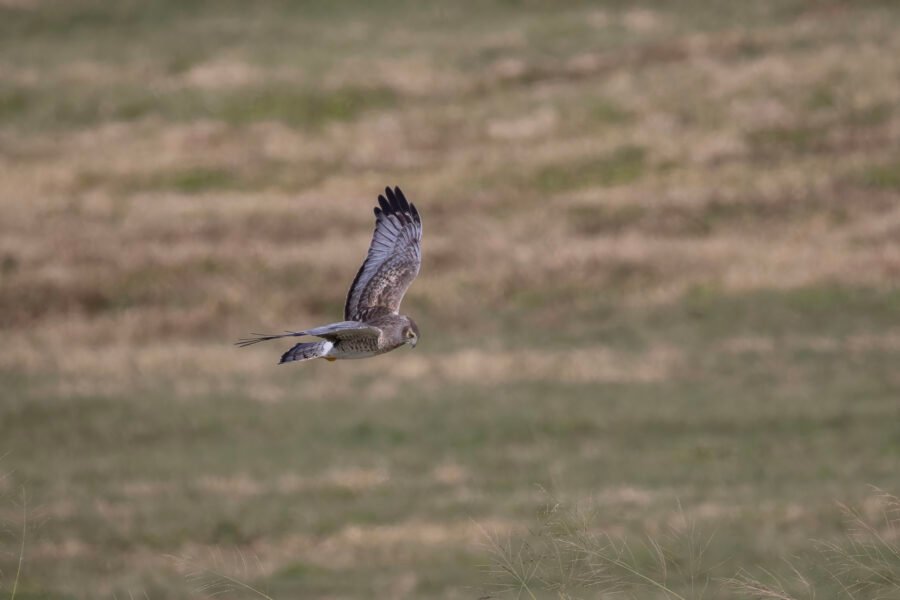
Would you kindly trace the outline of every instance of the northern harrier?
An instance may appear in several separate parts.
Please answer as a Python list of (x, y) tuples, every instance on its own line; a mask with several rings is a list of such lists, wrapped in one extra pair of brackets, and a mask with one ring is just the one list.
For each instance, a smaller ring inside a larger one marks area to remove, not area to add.
[(351, 285), (346, 301), (343, 321), (306, 330), (275, 335), (252, 334), (252, 338), (239, 340), (236, 344), (243, 347), (269, 340), (295, 336), (310, 336), (320, 338), (324, 341), (298, 343), (281, 356), (280, 363), (321, 358), (328, 360), (365, 358), (385, 353), (407, 344), (415, 348), (419, 335), (418, 327), (410, 317), (399, 314), (399, 307), (406, 291), (418, 273), (421, 262), (420, 244), (422, 233), (421, 219), (414, 205), (408, 202), (399, 187), (385, 189), (385, 194), (378, 197), (379, 206), (374, 209), (376, 222), (373, 238), (366, 258)]

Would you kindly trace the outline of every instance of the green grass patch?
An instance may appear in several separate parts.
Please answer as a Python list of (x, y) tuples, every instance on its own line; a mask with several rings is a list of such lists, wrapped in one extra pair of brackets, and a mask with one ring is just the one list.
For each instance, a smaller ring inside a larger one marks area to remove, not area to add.
[(64, 87), (55, 85), (37, 86), (4, 86), (0, 85), (0, 128), (62, 129), (85, 127), (108, 121), (131, 121), (153, 116), (173, 121), (188, 121), (198, 119), (213, 119), (236, 125), (243, 125), (266, 121), (280, 122), (292, 127), (312, 130), (336, 121), (348, 121), (356, 118), (366, 111), (391, 107), (397, 102), (396, 94), (387, 87), (344, 87), (329, 91), (276, 85), (223, 90), (207, 90), (187, 88), (161, 91), (149, 87), (100, 85), (94, 86), (72, 85)]
[[(613, 285), (599, 284), (593, 279), (579, 287), (569, 287), (558, 291), (552, 286), (542, 295), (524, 295), (493, 315), (500, 328), (500, 337), (514, 347), (536, 344), (556, 349), (592, 343), (599, 340), (612, 347), (628, 350), (639, 350), (651, 342), (668, 341), (679, 347), (700, 349), (716, 340), (745, 336), (770, 336), (778, 340), (788, 336), (813, 336), (825, 330), (838, 341), (855, 334), (876, 335), (900, 319), (900, 289), (856, 288), (825, 284), (782, 290), (761, 289), (732, 294), (713, 283), (693, 286), (678, 301), (653, 309), (623, 308), (617, 300), (617, 291)], [(522, 315), (528, 315), (539, 327), (521, 329)]]
[(594, 205), (590, 206), (576, 206), (569, 209), (568, 214), (573, 229), (579, 234), (592, 236), (597, 235), (619, 233), (634, 226), (644, 218), (646, 211), (643, 207), (634, 205), (613, 207), (602, 205)]
[(892, 190), (900, 190), (900, 161), (881, 165), (875, 165), (868, 167), (861, 172), (858, 179), (865, 185), (876, 188)]
[(106, 121), (129, 121), (154, 113), (160, 106), (159, 101), (151, 92), (134, 88), (117, 86), (100, 89), (74, 86), (13, 86), (0, 84), (0, 128), (34, 128), (38, 129), (53, 128), (83, 127)]
[(154, 187), (170, 188), (185, 193), (195, 193), (210, 190), (232, 189), (238, 187), (240, 183), (239, 177), (231, 170), (216, 168), (195, 168), (173, 172), (153, 182)]
[[(339, 165), (332, 163), (294, 164), (283, 161), (255, 158), (232, 166), (202, 165), (176, 167), (152, 171), (129, 173), (111, 173), (99, 170), (85, 170), (76, 176), (73, 188), (78, 192), (107, 188), (122, 196), (149, 191), (174, 191), (185, 194), (200, 194), (215, 191), (249, 191), (272, 190), (298, 191), (315, 184), (339, 170)], [(216, 224), (206, 221), (197, 226), (207, 230), (213, 229)], [(292, 227), (303, 227), (296, 224)]]
[(875, 127), (884, 124), (890, 120), (897, 110), (896, 106), (891, 103), (883, 102), (852, 110), (845, 119), (852, 125), (862, 127)]
[(669, 205), (630, 205), (612, 206), (600, 204), (575, 206), (566, 211), (573, 231), (584, 236), (605, 235), (639, 231), (657, 235), (687, 237), (705, 236), (725, 230), (748, 231), (754, 228), (796, 225), (810, 219), (825, 219), (835, 225), (842, 224), (864, 211), (868, 213), (884, 209), (885, 201), (877, 198), (850, 201), (837, 196), (817, 195), (772, 199), (749, 195), (745, 198), (713, 199), (691, 206)]
[(528, 183), (543, 192), (552, 193), (594, 186), (609, 187), (634, 182), (644, 174), (646, 169), (646, 150), (637, 146), (623, 146), (605, 156), (577, 159), (565, 164), (548, 165), (538, 170)]
[(824, 142), (826, 131), (821, 127), (801, 125), (758, 129), (748, 134), (747, 138), (750, 145), (763, 152), (774, 151), (785, 151), (793, 153), (809, 152), (820, 146)]
[(690, 324), (700, 337), (749, 334), (779, 335), (785, 332), (809, 335), (827, 329), (833, 335), (845, 335), (851, 332), (863, 332), (874, 333), (900, 317), (900, 290), (882, 290), (870, 288), (849, 288), (844, 286), (825, 284), (780, 291), (766, 289), (740, 294), (724, 293), (713, 285), (696, 287), (685, 296), (681, 304), (663, 318), (674, 323)]
[(593, 122), (605, 124), (623, 124), (633, 121), (633, 113), (623, 108), (610, 100), (600, 99), (589, 102), (588, 113)]
[(329, 92), (325, 91), (287, 89), (265, 89), (226, 95), (221, 103), (214, 103), (211, 107), (212, 114), (230, 123), (242, 124), (268, 120), (282, 122), (291, 126), (309, 128), (323, 125), (329, 122), (351, 120), (367, 110), (392, 106), (397, 101), (394, 92), (387, 88), (366, 88), (348, 87)]

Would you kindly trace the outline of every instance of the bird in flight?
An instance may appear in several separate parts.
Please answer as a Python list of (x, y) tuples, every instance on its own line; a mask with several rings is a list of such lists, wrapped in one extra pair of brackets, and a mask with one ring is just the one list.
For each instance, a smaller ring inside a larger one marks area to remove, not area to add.
[(322, 358), (327, 360), (367, 358), (388, 352), (407, 344), (415, 348), (419, 337), (419, 330), (412, 318), (398, 313), (404, 294), (420, 270), (422, 225), (418, 211), (413, 204), (408, 202), (400, 188), (387, 189), (378, 198), (379, 206), (375, 207), (375, 230), (366, 258), (350, 286), (345, 305), (343, 321), (301, 331), (290, 331), (276, 335), (255, 334), (250, 338), (239, 340), (236, 345), (243, 347), (274, 339), (307, 336), (321, 338), (317, 341), (298, 343), (283, 354), (279, 364)]

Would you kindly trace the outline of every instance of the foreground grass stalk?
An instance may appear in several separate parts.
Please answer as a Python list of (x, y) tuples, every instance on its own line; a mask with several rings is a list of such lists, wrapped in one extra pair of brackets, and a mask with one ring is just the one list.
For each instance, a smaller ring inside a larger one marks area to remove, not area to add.
[(27, 528), (27, 500), (25, 491), (23, 487), (22, 491), (23, 507), (23, 518), (21, 543), (18, 561), (17, 569), (11, 592), (11, 600), (15, 600), (17, 589), (23, 566), (25, 551)]

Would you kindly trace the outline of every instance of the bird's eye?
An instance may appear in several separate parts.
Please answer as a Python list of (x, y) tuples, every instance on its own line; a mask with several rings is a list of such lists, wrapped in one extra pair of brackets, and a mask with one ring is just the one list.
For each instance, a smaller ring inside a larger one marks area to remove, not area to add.
[(415, 335), (412, 331), (413, 330), (408, 330), (407, 332), (407, 336), (408, 338), (412, 338), (416, 336)]

